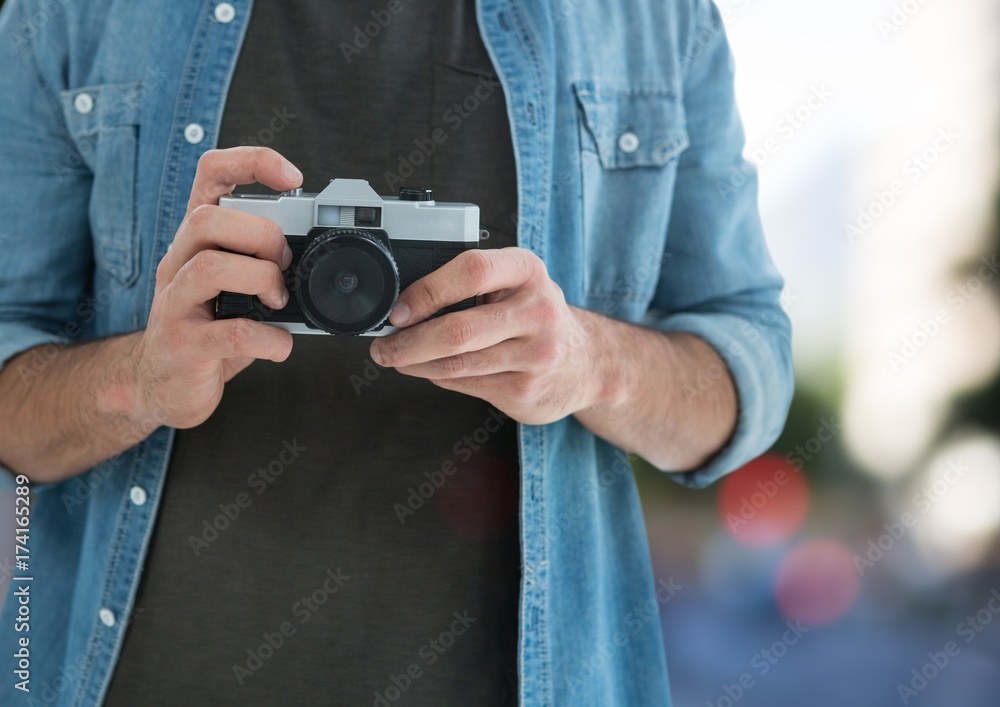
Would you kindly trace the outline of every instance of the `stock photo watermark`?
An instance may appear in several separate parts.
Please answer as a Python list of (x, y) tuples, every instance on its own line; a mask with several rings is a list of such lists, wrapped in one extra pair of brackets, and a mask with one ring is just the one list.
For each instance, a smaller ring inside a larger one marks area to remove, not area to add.
[(661, 579), (656, 584), (655, 597), (641, 605), (633, 607), (624, 617), (620, 623), (621, 628), (615, 631), (608, 639), (597, 644), (591, 657), (583, 660), (576, 674), (565, 676), (565, 683), (568, 690), (573, 691), (582, 687), (598, 673), (605, 668), (619, 651), (628, 645), (632, 638), (641, 631), (643, 627), (659, 617), (659, 607), (667, 604), (675, 598), (679, 592), (683, 590), (683, 585), (677, 584), (671, 576), (667, 580)]
[(1000, 271), (1000, 264), (995, 253), (980, 259), (977, 272), (949, 290), (945, 297), (944, 305), (935, 309), (931, 315), (921, 319), (913, 331), (899, 340), (898, 346), (886, 353), (888, 362), (893, 371), (897, 373), (905, 369), (919, 354), (923, 350), (941, 335), (953, 320), (953, 316), (963, 310), (968, 303), (978, 296)]
[(785, 630), (779, 638), (753, 655), (749, 662), (751, 670), (741, 673), (732, 683), (724, 682), (720, 689), (722, 694), (705, 702), (706, 707), (733, 707), (743, 699), (757, 684), (758, 679), (768, 674), (811, 629), (800, 622), (788, 620), (785, 624)]
[(387, 707), (401, 699), (406, 692), (425, 674), (425, 670), (432, 666), (454, 646), (459, 638), (467, 632), (478, 619), (465, 610), (453, 612), (449, 626), (436, 637), (429, 640), (418, 649), (417, 656), (422, 660), (412, 662), (398, 674), (390, 674), (388, 683), (382, 690), (374, 692), (373, 707)]
[(353, 29), (353, 33), (351, 42), (342, 41), (339, 46), (346, 62), (350, 64), (356, 56), (361, 54), (381, 33), (385, 29), (391, 24), (393, 17), (400, 14), (413, 0), (389, 0), (384, 9), (370, 11), (371, 20), (362, 25), (356, 25)]
[[(903, 705), (908, 705), (951, 665), (962, 652), (962, 646), (956, 639), (945, 643), (940, 650), (927, 652), (927, 662), (911, 669), (908, 681), (897, 683), (897, 693)], [(956, 626), (955, 633), (965, 646), (969, 645), (984, 631), (989, 627), (1000, 613), (1000, 591), (994, 588), (986, 602), (974, 615), (968, 616)]]
[(854, 554), (854, 563), (860, 577), (887, 555), (917, 524), (919, 519), (935, 507), (956, 486), (961, 482), (969, 468), (960, 460), (952, 460), (940, 477), (914, 495), (910, 501), (914, 510), (902, 512), (897, 519), (891, 520), (883, 525), (884, 532), (877, 537), (868, 541), (864, 555)]
[(930, 0), (904, 0), (900, 2), (893, 3), (888, 14), (879, 18), (876, 25), (883, 38), (888, 38), (902, 29), (921, 9), (927, 5)]
[[(236, 494), (232, 500), (218, 504), (219, 513), (211, 518), (203, 519), (199, 535), (189, 535), (188, 542), (195, 556), (199, 556), (229, 528), (238, 520), (245, 510), (252, 505), (254, 497), (244, 491)], [(299, 458), (306, 448), (294, 439), (290, 442), (284, 441), (282, 450), (268, 464), (257, 469), (247, 477), (246, 483), (258, 496), (264, 493), (282, 474), (285, 470)]]
[[(247, 680), (263, 668), (267, 662), (297, 633), (297, 625), (290, 620), (285, 620), (273, 631), (263, 633), (259, 644), (246, 650), (246, 658), (242, 663), (233, 663), (232, 670), (238, 685), (243, 686)], [(328, 568), (319, 587), (306, 596), (302, 597), (291, 606), (290, 612), (300, 626), (306, 624), (344, 585), (352, 577), (343, 573), (339, 567), (335, 570)]]
[[(461, 467), (451, 459), (446, 459), (438, 468), (432, 471), (424, 472), (425, 481), (408, 489), (405, 501), (394, 503), (392, 509), (400, 524), (404, 526), (408, 518), (416, 514)], [(483, 424), (464, 436), (453, 445), (452, 452), (462, 463), (468, 462), (510, 418), (505, 414), (494, 408), (490, 408), (489, 414)]]
[(281, 107), (280, 111), (277, 107), (272, 109), (272, 116), (268, 121), (267, 125), (258, 130), (256, 134), (247, 137), (242, 141), (241, 145), (246, 146), (266, 146), (272, 143), (275, 137), (286, 129), (294, 120), (298, 118), (297, 114), (290, 113), (286, 105)]
[(384, 176), (389, 193), (396, 192), (415, 171), (429, 159), (439, 147), (448, 141), (450, 135), (459, 130), (466, 121), (474, 115), (482, 105), (491, 99), (500, 88), (499, 79), (495, 76), (480, 76), (475, 89), (442, 113), (441, 118), (445, 125), (450, 129), (450, 133), (443, 128), (435, 128), (430, 135), (413, 141), (415, 149), (407, 154), (399, 154), (396, 172), (385, 171)]
[(744, 151), (745, 161), (731, 169), (728, 179), (716, 181), (717, 192), (724, 200), (735, 194), (762, 168), (767, 164), (834, 98), (835, 94), (824, 85), (815, 85), (810, 87), (808, 96), (777, 120), (774, 127), (775, 135), (766, 138), (755, 147), (749, 147)]
[(728, 376), (733, 361), (747, 355), (747, 344), (751, 344), (767, 336), (769, 329), (786, 317), (786, 312), (801, 298), (786, 287), (781, 293), (776, 304), (765, 308), (751, 319), (743, 322), (739, 328), (744, 340), (732, 338), (729, 345), (716, 350), (721, 361), (715, 361), (697, 370), (692, 381), (682, 385), (682, 393), (688, 403), (705, 394), (719, 381)]
[(953, 148), (960, 136), (955, 127), (944, 127), (937, 130), (934, 136), (926, 146), (909, 155), (899, 168), (902, 176), (877, 189), (869, 200), (858, 209), (856, 219), (852, 222), (844, 222), (843, 233), (851, 244), (867, 234), (906, 194), (909, 186), (918, 182), (930, 170)]

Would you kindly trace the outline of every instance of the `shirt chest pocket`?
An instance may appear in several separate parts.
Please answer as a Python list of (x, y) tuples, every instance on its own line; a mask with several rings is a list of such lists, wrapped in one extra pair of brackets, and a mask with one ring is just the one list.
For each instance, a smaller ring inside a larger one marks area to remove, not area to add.
[(679, 157), (689, 143), (682, 103), (670, 86), (585, 82), (576, 82), (573, 88), (578, 107), (581, 157), (582, 218), (586, 268), (585, 289), (589, 308), (615, 316), (638, 310), (652, 298), (665, 254), (665, 244)]
[(97, 269), (125, 286), (133, 284), (139, 273), (139, 234), (136, 198), (138, 145), (142, 90), (142, 83), (96, 85), (63, 92), (61, 96), (66, 123), (77, 146), (78, 155), (68, 158), (67, 163), (82, 161), (93, 178), (89, 212), (89, 217), (94, 245), (94, 256)]

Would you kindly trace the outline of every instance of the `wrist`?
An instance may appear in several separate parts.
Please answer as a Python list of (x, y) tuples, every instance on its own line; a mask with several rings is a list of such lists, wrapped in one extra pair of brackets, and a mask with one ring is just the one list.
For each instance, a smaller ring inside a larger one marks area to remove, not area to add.
[(586, 359), (585, 392), (581, 412), (595, 408), (616, 409), (625, 406), (632, 397), (634, 384), (632, 372), (625, 359), (627, 352), (623, 343), (629, 333), (621, 330), (628, 326), (588, 310), (571, 307)]
[(109, 339), (105, 343), (106, 349), (98, 359), (104, 367), (105, 373), (100, 378), (95, 394), (95, 398), (98, 410), (102, 416), (130, 422), (137, 425), (145, 416), (144, 396), (141, 391), (138, 372), (141, 355), (143, 331)]

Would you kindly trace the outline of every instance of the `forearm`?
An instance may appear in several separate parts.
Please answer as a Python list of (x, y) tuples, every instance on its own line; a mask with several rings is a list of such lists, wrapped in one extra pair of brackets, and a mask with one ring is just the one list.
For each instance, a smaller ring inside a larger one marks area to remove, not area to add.
[(135, 413), (133, 353), (141, 335), (131, 334), (62, 348), (52, 358), (41, 358), (36, 350), (29, 350), (12, 359), (0, 373), (0, 463), (37, 483), (58, 481), (73, 476), (127, 449), (143, 439), (158, 426), (151, 418), (146, 425)]
[[(696, 336), (683, 332), (666, 333), (611, 319), (589, 311), (573, 308), (590, 351), (592, 396), (597, 402), (575, 413), (576, 418), (593, 433), (617, 446), (642, 457), (659, 469), (676, 472), (692, 470), (702, 465), (725, 445), (734, 431), (737, 418), (737, 397), (733, 382), (724, 363), (712, 347)], [(699, 386), (697, 381), (711, 379), (711, 386)]]

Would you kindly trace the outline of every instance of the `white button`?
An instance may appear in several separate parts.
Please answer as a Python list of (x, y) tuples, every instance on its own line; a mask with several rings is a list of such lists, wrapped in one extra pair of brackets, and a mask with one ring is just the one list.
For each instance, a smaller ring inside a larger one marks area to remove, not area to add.
[(129, 494), (131, 502), (137, 506), (143, 506), (147, 499), (147, 495), (143, 488), (137, 486), (133, 486)]
[(640, 141), (637, 135), (630, 131), (624, 133), (619, 137), (618, 146), (621, 151), (627, 153), (633, 153), (639, 148)]
[(102, 608), (99, 612), (99, 617), (101, 621), (105, 626), (110, 627), (114, 626), (115, 620), (115, 616), (113, 612), (107, 608)]
[(215, 7), (214, 15), (216, 20), (221, 23), (226, 24), (232, 21), (235, 17), (236, 12), (233, 6), (229, 3), (220, 3)]
[(198, 144), (204, 139), (204, 129), (199, 124), (193, 123), (187, 126), (184, 131), (185, 140), (192, 144)]
[(79, 93), (74, 100), (74, 107), (77, 112), (84, 115), (88, 114), (93, 110), (94, 104), (93, 97), (87, 93)]

